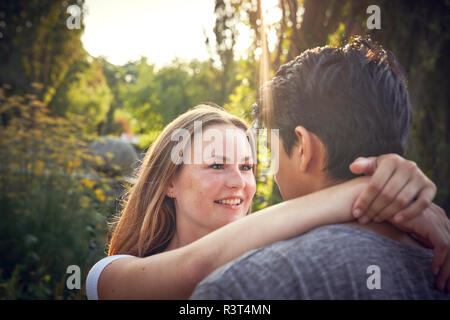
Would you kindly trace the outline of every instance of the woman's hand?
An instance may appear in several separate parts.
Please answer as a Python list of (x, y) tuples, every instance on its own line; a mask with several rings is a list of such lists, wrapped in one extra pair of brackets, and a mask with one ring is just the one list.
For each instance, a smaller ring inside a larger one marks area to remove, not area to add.
[(420, 215), (408, 221), (404, 221), (400, 223), (393, 221), (389, 221), (395, 226), (403, 231), (413, 233), (423, 245), (434, 249), (435, 251), (432, 267), (432, 272), (438, 275), (436, 282), (438, 289), (443, 291), (446, 286), (447, 292), (450, 292), (450, 221), (447, 217), (443, 209), (433, 203), (420, 214)]
[(368, 185), (356, 200), (352, 210), (354, 216), (359, 219), (359, 223), (366, 223), (373, 219), (376, 223), (391, 219), (395, 214), (394, 221), (398, 222), (410, 220), (417, 216), (430, 205), (436, 194), (436, 187), (432, 181), (426, 177), (423, 173), (417, 166), (415, 162), (407, 160), (395, 154), (387, 154), (378, 157), (358, 158), (350, 166), (350, 170), (355, 174), (359, 174), (372, 175)]

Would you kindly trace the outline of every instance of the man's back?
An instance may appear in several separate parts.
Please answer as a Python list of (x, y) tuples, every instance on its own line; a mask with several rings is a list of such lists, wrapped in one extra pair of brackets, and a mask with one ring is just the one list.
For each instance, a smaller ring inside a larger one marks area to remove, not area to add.
[(405, 245), (370, 231), (346, 225), (330, 225), (313, 230), (305, 235), (278, 242), (266, 247), (252, 251), (217, 270), (199, 284), (190, 299), (450, 299), (450, 295), (435, 289), (435, 280), (431, 270), (433, 250)]

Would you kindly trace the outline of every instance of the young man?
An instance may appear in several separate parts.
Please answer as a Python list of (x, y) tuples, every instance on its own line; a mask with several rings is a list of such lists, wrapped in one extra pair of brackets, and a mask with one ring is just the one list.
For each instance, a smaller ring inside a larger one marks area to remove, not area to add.
[[(362, 39), (356, 39), (352, 44), (338, 48), (323, 47), (306, 51), (293, 61), (281, 67), (274, 77), (262, 90), (260, 105), (264, 113), (270, 115), (263, 121), (271, 128), (279, 129), (280, 138), (279, 168), (275, 178), (284, 200), (308, 194), (355, 177), (349, 170), (350, 163), (359, 156), (372, 156), (389, 153), (404, 154), (411, 121), (412, 113), (404, 78), (399, 66), (392, 54)], [(433, 253), (410, 236), (386, 222), (364, 224), (370, 217), (370, 213), (359, 219), (363, 224), (351, 223), (321, 227), (306, 234), (253, 251), (216, 271), (198, 285), (190, 299), (450, 299), (450, 295), (435, 288), (435, 277), (430, 269)], [(393, 190), (392, 196), (398, 194), (406, 199), (411, 198), (410, 189)], [(423, 214), (445, 214), (438, 206), (431, 205)], [(398, 208), (380, 208), (379, 220), (383, 220), (384, 213)], [(444, 281), (437, 279), (437, 286), (443, 289)], [(445, 276), (450, 270), (440, 270)], [(444, 228), (448, 228), (447, 218)]]

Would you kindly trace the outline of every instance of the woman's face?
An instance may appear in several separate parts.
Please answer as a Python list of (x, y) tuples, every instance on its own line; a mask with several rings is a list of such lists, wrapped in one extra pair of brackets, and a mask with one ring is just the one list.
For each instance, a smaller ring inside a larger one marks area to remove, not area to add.
[(184, 159), (190, 159), (190, 164), (183, 164), (181, 169), (172, 181), (172, 185), (169, 189), (171, 196), (175, 198), (177, 231), (179, 237), (190, 238), (192, 241), (244, 216), (248, 213), (256, 188), (255, 178), (252, 169), (254, 164), (251, 148), (244, 131), (231, 124), (210, 125), (203, 129), (202, 133), (195, 135), (191, 141), (191, 147)]

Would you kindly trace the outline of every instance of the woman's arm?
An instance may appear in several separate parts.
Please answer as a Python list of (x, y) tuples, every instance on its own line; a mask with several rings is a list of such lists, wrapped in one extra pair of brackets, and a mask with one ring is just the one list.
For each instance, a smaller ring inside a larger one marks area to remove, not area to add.
[[(115, 261), (106, 267), (99, 278), (98, 291), (100, 299), (186, 299), (198, 283), (212, 271), (246, 252), (259, 247), (303, 233), (321, 225), (350, 221), (352, 217), (350, 213), (351, 205), (357, 198), (364, 203), (364, 208), (378, 206), (391, 208), (393, 204), (397, 211), (409, 203), (401, 192), (391, 192), (396, 189), (402, 189), (407, 184), (410, 198), (419, 193), (418, 199), (424, 199), (429, 202), (434, 196), (433, 192), (423, 193), (423, 189), (433, 189), (434, 185), (425, 179), (421, 179), (420, 170), (404, 165), (406, 160), (395, 155), (386, 155), (375, 162), (374, 158), (366, 158), (369, 162), (353, 169), (353, 173), (375, 174), (367, 184), (368, 178), (361, 178), (300, 198), (291, 200), (262, 210), (257, 213), (232, 223), (184, 247), (145, 258), (123, 258)], [(409, 213), (409, 218), (419, 215), (422, 210), (415, 205)], [(398, 179), (406, 176), (405, 171), (395, 169), (406, 167), (408, 180)], [(386, 219), (391, 218), (395, 210), (390, 213), (380, 215)], [(414, 230), (420, 236), (424, 236), (422, 231)], [(450, 264), (446, 262), (445, 271)], [(380, 187), (374, 190), (373, 185)], [(436, 244), (442, 243), (442, 238)]]
[(199, 282), (217, 268), (251, 250), (304, 233), (318, 226), (349, 221), (353, 218), (351, 211), (352, 203), (367, 184), (368, 178), (361, 177), (336, 186), (313, 193), (306, 196), (281, 203), (259, 211), (229, 224), (184, 247), (144, 258), (124, 258), (114, 261), (104, 269), (99, 279), (98, 289), (99, 299), (187, 299)]

